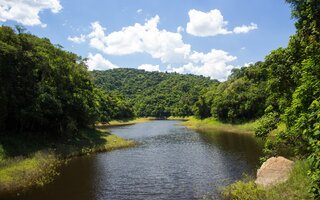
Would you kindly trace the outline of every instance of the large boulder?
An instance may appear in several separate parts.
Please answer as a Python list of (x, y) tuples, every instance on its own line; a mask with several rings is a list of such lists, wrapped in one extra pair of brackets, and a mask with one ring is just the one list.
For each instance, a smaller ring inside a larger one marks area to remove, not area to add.
[(293, 166), (294, 162), (283, 157), (279, 156), (280, 157), (273, 157), (269, 158), (266, 162), (265, 161), (257, 172), (257, 178), (255, 181), (255, 183), (264, 187), (270, 187), (275, 185), (279, 183), (285, 182), (288, 179)]

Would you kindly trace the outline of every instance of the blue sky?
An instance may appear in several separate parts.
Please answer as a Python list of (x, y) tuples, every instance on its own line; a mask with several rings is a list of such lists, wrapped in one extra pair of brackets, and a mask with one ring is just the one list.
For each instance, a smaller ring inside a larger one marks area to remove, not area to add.
[(88, 58), (89, 69), (107, 69), (121, 67), (139, 68), (151, 71), (172, 71), (202, 75), (221, 80), (225, 80), (233, 67), (240, 67), (248, 63), (262, 60), (271, 50), (286, 46), (289, 38), (295, 31), (294, 22), (291, 18), (289, 5), (283, 1), (275, 0), (183, 0), (110, 0), (106, 1), (96, 0), (0, 0), (0, 23), (11, 26), (18, 24), (24, 25), (30, 32), (41, 37), (49, 38), (53, 43), (62, 45), (66, 50)]

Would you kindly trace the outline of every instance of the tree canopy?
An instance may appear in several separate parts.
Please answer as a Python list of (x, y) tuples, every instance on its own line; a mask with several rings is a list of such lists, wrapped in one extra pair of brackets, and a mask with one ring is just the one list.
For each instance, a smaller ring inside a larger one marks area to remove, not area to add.
[(59, 45), (54, 45), (46, 38), (42, 39), (30, 34), (24, 32), (22, 28), (17, 27), (17, 32), (10, 27), (2, 26), (0, 29), (0, 131), (11, 130), (22, 132), (25, 131), (32, 131), (57, 134), (75, 133), (79, 129), (96, 122), (96, 120), (103, 121), (107, 121), (114, 118), (132, 117), (132, 111), (123, 100), (121, 97), (112, 97), (96, 88), (92, 80), (92, 76), (88, 71), (83, 59), (72, 53), (64, 51)]
[(111, 95), (123, 95), (128, 101), (128, 102), (133, 108), (135, 115), (141, 117), (152, 117), (165, 118), (169, 116), (189, 116), (193, 115), (193, 107), (198, 98), (198, 97), (202, 90), (211, 85), (218, 82), (202, 76), (188, 75), (183, 75), (175, 73), (147, 72), (143, 70), (131, 69), (115, 69), (104, 71), (93, 71), (94, 81), (99, 88)]

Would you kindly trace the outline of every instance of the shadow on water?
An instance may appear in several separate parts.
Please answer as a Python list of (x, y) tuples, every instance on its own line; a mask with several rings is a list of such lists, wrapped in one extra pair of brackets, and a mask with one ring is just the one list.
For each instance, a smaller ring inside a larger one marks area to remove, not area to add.
[(65, 136), (61, 138), (57, 138), (56, 136), (47, 135), (39, 133), (23, 133), (19, 134), (15, 133), (0, 133), (0, 149), (7, 158), (13, 158), (17, 156), (29, 156), (39, 151), (51, 149), (56, 149), (57, 153), (63, 156), (67, 155), (68, 153), (72, 153), (73, 150), (80, 149), (84, 147), (88, 148), (92, 148), (96, 146), (104, 145), (107, 139), (103, 138), (111, 133), (101, 132), (94, 129), (87, 128), (80, 130), (77, 134), (70, 136)]
[(203, 130), (199, 130), (200, 135), (201, 139), (207, 143), (215, 146), (225, 151), (236, 153), (241, 155), (243, 159), (244, 159), (252, 165), (256, 165), (259, 164), (259, 159), (262, 155), (262, 150), (264, 145), (263, 141), (250, 134), (244, 133), (227, 132), (221, 131)]

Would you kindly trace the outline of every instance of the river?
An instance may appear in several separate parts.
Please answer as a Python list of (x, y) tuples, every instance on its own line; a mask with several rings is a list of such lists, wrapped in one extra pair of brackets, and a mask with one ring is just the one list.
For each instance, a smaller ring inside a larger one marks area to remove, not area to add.
[(34, 200), (102, 200), (109, 199), (113, 200), (124, 199), (200, 199), (209, 193), (216, 192), (223, 186), (241, 178), (244, 173), (251, 175), (255, 173), (261, 153), (261, 145), (253, 136), (246, 134), (207, 131), (197, 132), (178, 125), (181, 121), (172, 121), (160, 120), (132, 125), (109, 128), (111, 132), (125, 138), (136, 140), (141, 144), (136, 147), (112, 151), (73, 159), (66, 165), (61, 168), (60, 174), (55, 181), (41, 188), (34, 189), (20, 195), (17, 199)]

